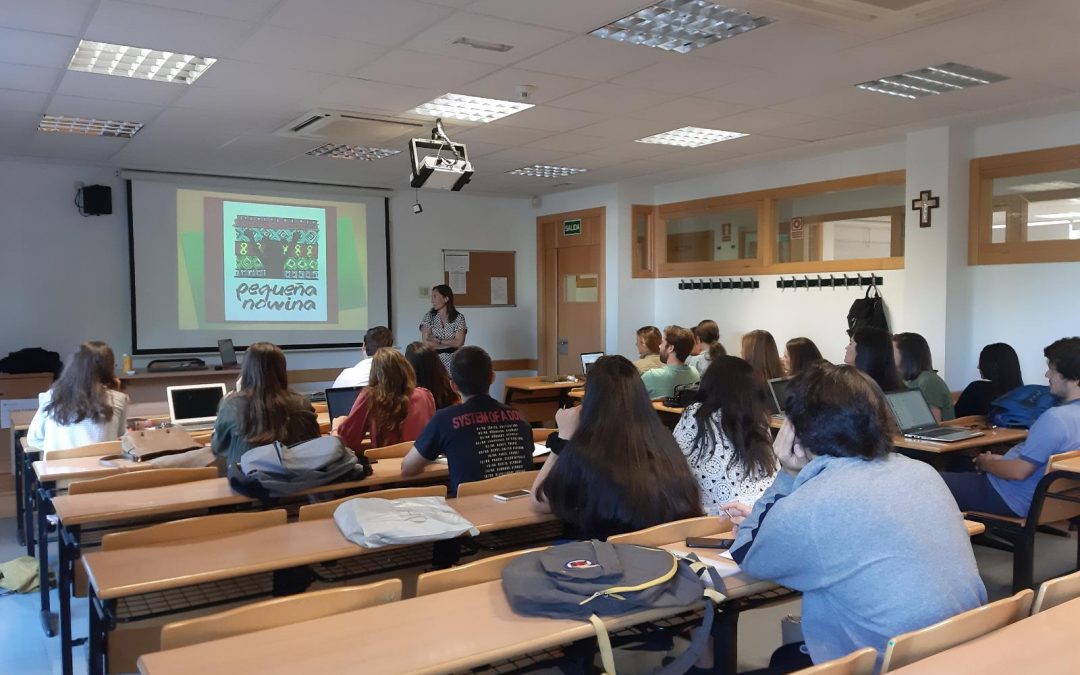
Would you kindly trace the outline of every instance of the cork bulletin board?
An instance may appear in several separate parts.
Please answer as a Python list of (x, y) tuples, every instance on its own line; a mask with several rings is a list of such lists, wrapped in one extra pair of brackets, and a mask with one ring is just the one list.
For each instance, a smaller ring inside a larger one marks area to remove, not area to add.
[(444, 268), (444, 283), (450, 286), (454, 292), (455, 306), (460, 307), (516, 307), (515, 286), (516, 251), (489, 251), (443, 250)]

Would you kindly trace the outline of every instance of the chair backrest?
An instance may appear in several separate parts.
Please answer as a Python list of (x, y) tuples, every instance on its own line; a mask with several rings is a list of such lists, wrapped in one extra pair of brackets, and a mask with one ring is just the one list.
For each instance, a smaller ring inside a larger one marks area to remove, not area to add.
[(343, 503), (352, 499), (363, 498), (397, 499), (401, 498), (434, 496), (439, 497), (447, 497), (447, 486), (443, 485), (398, 488), (375, 491), (347, 496), (336, 500), (302, 506), (299, 511), (299, 521), (305, 521), (332, 517), (335, 510)]
[[(1080, 503), (1073, 502), (1062, 499), (1043, 499), (1037, 520), (1037, 524), (1046, 524), (1071, 519), (1080, 515)], [(1052, 487), (1053, 492), (1063, 492), (1080, 489), (1080, 480), (1064, 477), (1053, 480)], [(1046, 470), (1048, 474), (1053, 471), (1053, 464), (1060, 461), (1080, 457), (1080, 449), (1053, 455), (1048, 458)]]
[(632, 544), (654, 547), (681, 541), (688, 537), (704, 537), (729, 532), (732, 528), (732, 521), (712, 516), (704, 516), (676, 521), (655, 526), (634, 532), (612, 536), (607, 540), (611, 543)]
[(881, 672), (886, 673), (901, 668), (914, 662), (969, 641), (1006, 626), (1028, 615), (1034, 593), (1029, 589), (1024, 589), (1017, 594), (960, 614), (933, 625), (892, 638), (887, 645)]
[(793, 675), (873, 675), (877, 654), (875, 648), (867, 647), (840, 658), (836, 659), (798, 671)]
[(120, 454), (122, 451), (121, 440), (113, 440), (81, 446), (64, 450), (59, 450), (49, 451), (45, 453), (44, 458), (49, 461), (61, 459), (68, 459), (93, 456)]
[(154, 469), (131, 471), (102, 478), (72, 482), (68, 490), (71, 495), (147, 488), (218, 478), (218, 471), (216, 467), (211, 466), (199, 468), (176, 468)]
[(230, 535), (239, 532), (257, 529), (286, 523), (287, 513), (284, 508), (266, 511), (219, 514), (195, 517), (163, 523), (144, 528), (107, 534), (102, 539), (101, 550), (108, 551), (165, 543), (174, 543), (188, 539), (200, 539)]
[(413, 441), (408, 441), (392, 445), (375, 448), (370, 448), (364, 451), (364, 456), (370, 460), (404, 457), (413, 446)]
[(497, 477), (479, 481), (469, 482), (459, 484), (457, 490), (457, 498), (481, 494), (489, 494), (518, 489), (530, 489), (540, 470), (504, 474)]
[(247, 605), (220, 613), (166, 624), (161, 631), (161, 649), (172, 649), (315, 619), (400, 600), (402, 591), (401, 579), (388, 579), (383, 581), (365, 585), (333, 588), (283, 597)]
[(536, 443), (544, 443), (550, 435), (552, 433), (557, 432), (557, 429), (545, 428), (535, 428), (532, 430), (533, 442)]
[(1080, 597), (1080, 571), (1049, 580), (1042, 583), (1035, 598), (1031, 613), (1035, 614)]
[(508, 564), (521, 555), (535, 551), (543, 550), (544, 546), (526, 550), (510, 552), (477, 560), (467, 564), (446, 569), (423, 573), (418, 577), (416, 595), (421, 596), (453, 589), (497, 580), (501, 578), (502, 571)]

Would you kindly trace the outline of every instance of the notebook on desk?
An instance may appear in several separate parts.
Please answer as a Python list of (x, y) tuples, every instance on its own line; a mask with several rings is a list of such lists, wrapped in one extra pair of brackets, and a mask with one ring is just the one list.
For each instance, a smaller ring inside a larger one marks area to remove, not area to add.
[(212, 429), (216, 419), (218, 407), (226, 392), (226, 385), (222, 383), (173, 386), (166, 387), (171, 425), (181, 427), (188, 431), (196, 431)]
[(895, 420), (903, 436), (910, 438), (935, 442), (954, 442), (982, 436), (984, 432), (957, 427), (940, 426), (936, 421), (928, 404), (919, 389), (887, 393), (886, 398)]

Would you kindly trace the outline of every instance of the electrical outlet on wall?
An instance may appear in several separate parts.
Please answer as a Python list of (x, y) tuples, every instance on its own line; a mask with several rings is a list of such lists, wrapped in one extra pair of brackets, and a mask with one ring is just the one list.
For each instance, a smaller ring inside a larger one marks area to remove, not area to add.
[(419, 287), (419, 291), (418, 298), (426, 298), (430, 296), (431, 291), (430, 287), (423, 286)]

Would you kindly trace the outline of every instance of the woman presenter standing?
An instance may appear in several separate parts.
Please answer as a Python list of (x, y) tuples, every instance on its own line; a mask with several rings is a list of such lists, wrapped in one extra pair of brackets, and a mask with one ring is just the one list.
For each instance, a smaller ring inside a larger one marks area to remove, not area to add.
[(448, 285), (437, 285), (431, 291), (432, 308), (423, 316), (419, 328), (423, 342), (437, 351), (440, 359), (449, 372), (452, 355), (459, 348), (464, 345), (467, 328), (465, 318), (454, 306), (453, 292)]

